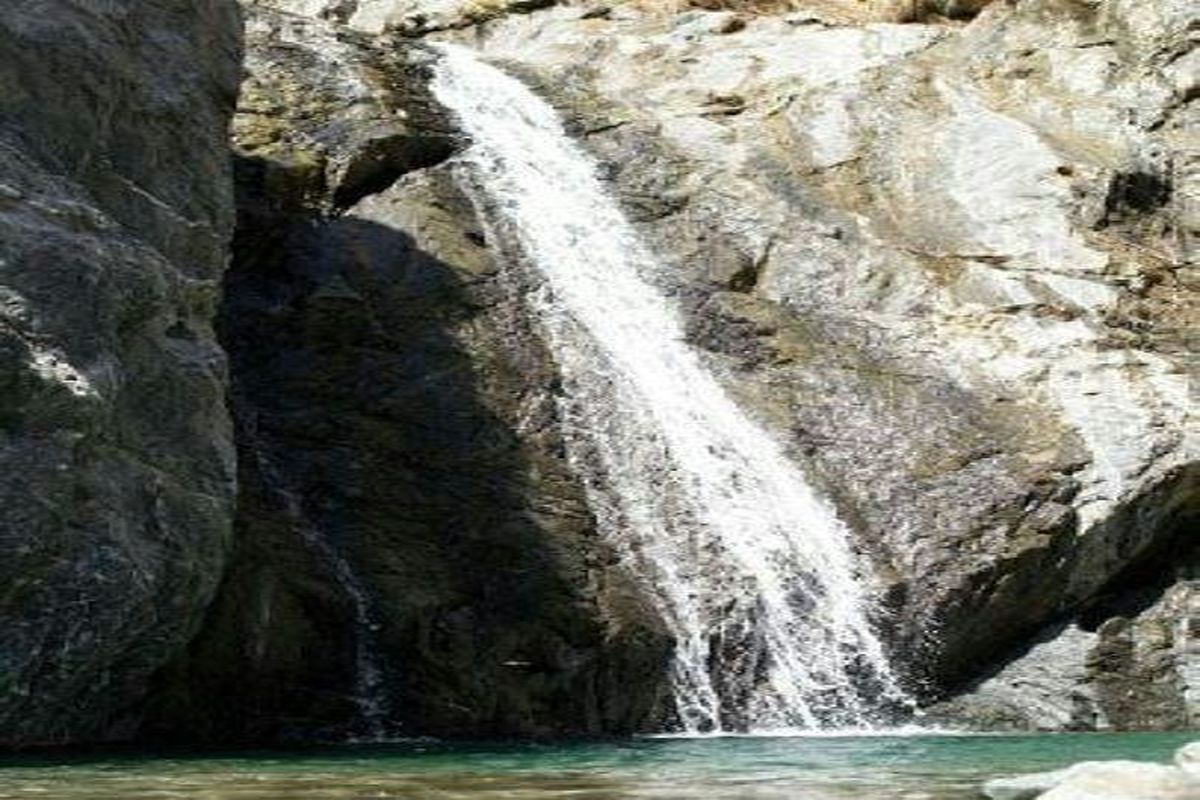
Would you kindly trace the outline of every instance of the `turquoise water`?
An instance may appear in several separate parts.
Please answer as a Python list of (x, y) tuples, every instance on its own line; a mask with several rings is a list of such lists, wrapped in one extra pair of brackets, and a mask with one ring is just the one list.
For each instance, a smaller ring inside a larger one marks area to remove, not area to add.
[(804, 737), (760, 737), (693, 739), (647, 738), (605, 742), (548, 744), (408, 742), (381, 746), (354, 745), (320, 749), (216, 755), (95, 754), (66, 757), (0, 757), (0, 798), (143, 800), (171, 798), (222, 800), (429, 798), (606, 800), (610, 798), (698, 799), (713, 798), (813, 800), (850, 798), (863, 799), (947, 800), (978, 797), (978, 786), (989, 777), (1055, 768), (1081, 760), (1117, 758), (1167, 762), (1175, 749), (1198, 734), (1139, 734), (963, 735)]

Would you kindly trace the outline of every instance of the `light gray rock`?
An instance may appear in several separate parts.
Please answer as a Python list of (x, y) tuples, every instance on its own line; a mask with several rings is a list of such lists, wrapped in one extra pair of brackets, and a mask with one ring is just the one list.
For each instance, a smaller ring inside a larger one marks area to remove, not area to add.
[[(800, 25), (768, 15), (726, 35), (697, 11), (668, 24), (653, 16), (581, 20), (567, 8), (495, 21), (462, 38), (517, 69), (553, 97), (599, 157), (612, 166), (613, 185), (669, 265), (657, 279), (672, 292), (693, 299), (694, 337), (733, 391), (794, 443), (797, 455), (829, 488), (873, 555), (899, 656), (942, 691), (987, 674), (1046, 632), (1048, 623), (1081, 614), (1074, 629), (1087, 635), (1136, 594), (1145, 608), (1175, 582), (1200, 501), (1197, 435), (1187, 388), (1197, 369), (1187, 332), (1199, 318), (1196, 290), (1180, 277), (1196, 232), (1187, 222), (1186, 132), (1195, 113), (1170, 66), (1187, 50), (1189, 12), (1173, 0), (1092, 5), (1036, 0), (994, 4), (968, 25)], [(1137, 725), (1177, 726), (1194, 706), (1180, 687), (1187, 660), (1119, 655), (1105, 643), (1097, 658), (1122, 667), (1086, 666), (1091, 651), (1063, 643), (1078, 681), (1091, 672), (1150, 675), (1169, 703), (1152, 700)], [(1016, 717), (1020, 726), (1090, 726), (1136, 717), (1115, 692), (1058, 678), (1046, 687), (1047, 707)], [(1178, 630), (1192, 612), (1170, 602), (1154, 624)]]
[(1107, 761), (1103, 762), (1083, 762), (1062, 770), (991, 780), (984, 785), (982, 793), (992, 800), (1127, 800), (1192, 800), (1200, 795), (1200, 784), (1176, 767), (1132, 761)]
[(994, 779), (986, 782), (982, 788), (983, 794), (991, 800), (1033, 800), (1063, 781), (1070, 769), (1060, 770)]
[(975, 724), (986, 729), (1031, 728), (1042, 730), (1087, 729), (1105, 726), (1106, 722), (1093, 685), (1088, 681), (1087, 660), (1099, 638), (1098, 633), (1086, 631), (1073, 624), (1049, 628), (1019, 657), (1014, 659), (969, 692), (927, 710), (932, 717), (948, 721), (969, 719)]
[(1193, 800), (1200, 795), (1200, 782), (1194, 781), (1177, 768), (1149, 763), (1112, 761), (1084, 763), (1071, 767), (1053, 787), (1039, 796), (1040, 800)]
[(1115, 729), (1192, 728), (1197, 717), (1196, 641), (1191, 626), (1200, 605), (1200, 583), (1184, 577), (1168, 588), (1144, 587), (1106, 598), (1113, 605), (1089, 611), (1087, 624), (1095, 630), (1083, 630), (1078, 624), (1053, 626), (1042, 632), (1034, 643), (977, 686), (950, 701), (930, 709), (931, 716), (944, 719), (969, 719), (983, 726), (1047, 729)]
[(1200, 741), (1195, 741), (1181, 747), (1175, 752), (1173, 760), (1176, 766), (1182, 770), (1194, 779), (1200, 780)]

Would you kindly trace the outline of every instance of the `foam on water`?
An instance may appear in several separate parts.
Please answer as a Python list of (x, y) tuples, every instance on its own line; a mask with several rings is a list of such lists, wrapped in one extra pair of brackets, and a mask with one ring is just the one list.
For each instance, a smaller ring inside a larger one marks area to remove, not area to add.
[(756, 728), (744, 731), (728, 731), (694, 732), (682, 731), (648, 734), (643, 734), (638, 738), (657, 739), (719, 739), (723, 738), (738, 739), (806, 738), (811, 739), (852, 739), (986, 736), (995, 734), (964, 729), (906, 724), (882, 727), (808, 728)]
[(776, 440), (741, 410), (685, 340), (682, 316), (648, 278), (663, 269), (598, 180), (592, 161), (567, 135), (551, 107), (523, 84), (458, 47), (443, 45), (433, 84), (436, 98), (455, 113), (474, 144), (459, 158), (464, 184), (504, 254), (513, 287), (520, 287), (545, 334), (563, 379), (560, 406), (570, 459), (584, 481), (601, 531), (653, 601), (676, 641), (671, 678), (681, 730), (692, 733), (763, 729), (870, 728), (882, 722), (879, 710), (906, 704), (869, 619), (870, 605), (858, 577), (846, 527)]

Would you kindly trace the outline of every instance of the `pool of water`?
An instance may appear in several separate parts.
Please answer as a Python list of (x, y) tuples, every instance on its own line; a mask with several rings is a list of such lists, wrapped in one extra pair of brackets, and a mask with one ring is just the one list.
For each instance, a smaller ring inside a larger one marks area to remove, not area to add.
[(583, 743), (453, 743), (419, 740), (383, 745), (352, 745), (302, 750), (193, 755), (138, 753), (14, 756), (0, 757), (0, 798), (143, 800), (173, 798), (220, 800), (427, 798), (607, 800), (613, 798), (841, 800), (944, 800), (978, 798), (978, 786), (989, 777), (1056, 768), (1085, 759), (1126, 759), (1168, 762), (1174, 750), (1198, 734), (1135, 734), (788, 736), (683, 739), (649, 738)]

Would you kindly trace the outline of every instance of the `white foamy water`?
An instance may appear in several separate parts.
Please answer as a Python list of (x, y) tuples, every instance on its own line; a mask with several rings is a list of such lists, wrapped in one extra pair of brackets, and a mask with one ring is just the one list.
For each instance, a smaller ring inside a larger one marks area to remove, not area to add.
[(593, 162), (568, 136), (550, 106), (522, 84), (459, 47), (439, 45), (442, 54), (432, 86), (438, 100), (454, 112), (473, 144), (460, 159), (465, 185), (515, 274), (514, 285), (533, 286), (526, 297), (548, 340), (563, 380), (561, 407), (570, 459), (585, 483), (601, 529), (655, 605), (676, 639), (671, 676), (681, 730), (692, 732), (750, 729), (869, 727), (879, 722), (879, 709), (906, 703), (868, 620), (868, 602), (856, 575), (847, 529), (770, 434), (744, 414), (685, 340), (681, 314), (646, 278), (661, 268), (596, 177)]

